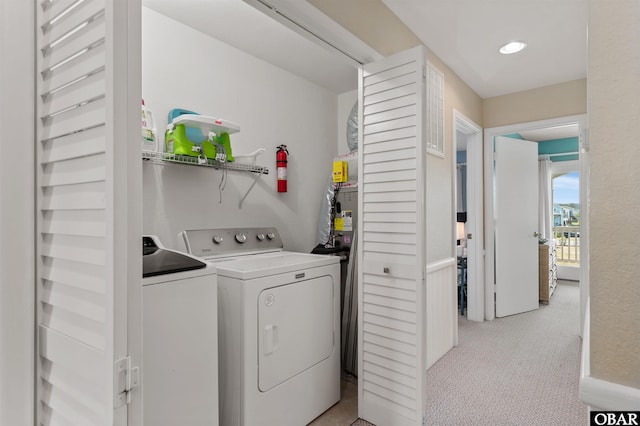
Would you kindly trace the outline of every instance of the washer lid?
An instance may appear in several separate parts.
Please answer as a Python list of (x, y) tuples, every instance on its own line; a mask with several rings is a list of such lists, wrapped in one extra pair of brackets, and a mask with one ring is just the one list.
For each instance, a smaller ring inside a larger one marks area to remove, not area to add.
[(148, 277), (175, 273), (205, 268), (206, 264), (191, 257), (175, 252), (163, 249), (158, 249), (151, 253), (143, 255), (143, 277)]
[(188, 255), (165, 249), (160, 245), (158, 240), (150, 236), (143, 236), (143, 278), (193, 270), (205, 268), (207, 264)]
[(339, 257), (334, 256), (287, 252), (280, 252), (261, 255), (249, 256), (245, 259), (216, 263), (218, 276), (222, 276), (246, 280), (304, 270), (305, 269), (318, 267), (340, 263)]

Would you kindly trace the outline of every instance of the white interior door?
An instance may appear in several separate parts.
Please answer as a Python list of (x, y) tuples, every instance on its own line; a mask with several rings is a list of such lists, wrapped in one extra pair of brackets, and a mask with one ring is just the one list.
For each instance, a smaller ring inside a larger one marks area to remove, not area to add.
[(496, 317), (502, 317), (537, 309), (539, 305), (538, 266), (538, 150), (537, 143), (504, 137), (496, 137), (494, 158), (495, 162), (495, 251)]
[[(37, 318), (37, 424), (108, 425), (141, 424), (141, 407), (139, 389), (129, 390), (127, 381), (130, 364), (139, 365), (141, 348), (141, 229), (140, 90), (140, 1), (38, 1), (36, 5), (37, 159), (36, 193), (38, 266), (36, 274)], [(128, 324), (135, 334), (129, 342)]]
[(359, 99), (359, 209), (362, 220), (357, 234), (361, 249), (358, 254), (359, 310), (358, 321), (359, 375), (359, 417), (378, 425), (422, 425), (424, 416), (426, 359), (425, 348), (425, 196), (425, 67), (426, 61), (424, 48), (418, 47), (364, 66), (360, 70)]

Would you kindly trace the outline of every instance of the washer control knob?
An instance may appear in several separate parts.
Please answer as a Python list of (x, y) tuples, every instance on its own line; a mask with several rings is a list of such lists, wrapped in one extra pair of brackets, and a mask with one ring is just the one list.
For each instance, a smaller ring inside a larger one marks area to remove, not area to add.
[(260, 241), (264, 241), (265, 239), (265, 234), (261, 233), (257, 234), (257, 239)]
[(273, 232), (269, 232), (267, 235), (267, 237), (270, 241), (271, 240), (275, 239), (275, 234)]
[(212, 240), (215, 244), (219, 244), (223, 242), (223, 237), (218, 235), (214, 235)]
[(247, 239), (247, 238), (245, 234), (240, 232), (235, 235), (235, 240), (239, 243), (244, 243)]

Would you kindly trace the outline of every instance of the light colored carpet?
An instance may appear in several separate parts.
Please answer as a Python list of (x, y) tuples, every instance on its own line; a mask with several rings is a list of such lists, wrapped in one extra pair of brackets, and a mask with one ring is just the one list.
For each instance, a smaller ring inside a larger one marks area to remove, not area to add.
[[(588, 410), (579, 398), (579, 373), (581, 340), (578, 333), (579, 315), (579, 289), (577, 283), (561, 281), (548, 305), (541, 305), (539, 310), (481, 323), (470, 322), (459, 316), (459, 344), (427, 371), (427, 425), (588, 425)], [(352, 426), (370, 426), (367, 422), (358, 419)]]

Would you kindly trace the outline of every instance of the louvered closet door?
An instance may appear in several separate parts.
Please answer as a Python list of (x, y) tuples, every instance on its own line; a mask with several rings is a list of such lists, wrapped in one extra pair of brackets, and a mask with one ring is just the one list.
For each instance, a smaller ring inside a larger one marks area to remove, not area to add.
[(359, 322), (359, 417), (379, 425), (422, 425), (425, 402), (425, 305), (424, 284), (425, 262), (425, 145), (424, 141), (425, 115), (425, 89), (424, 85), (425, 55), (423, 48), (415, 48), (362, 67), (360, 71), (359, 100), (360, 109), (359, 150), (359, 198), (362, 223), (359, 232), (361, 247), (359, 254), (360, 309)]
[[(139, 67), (129, 60), (132, 53), (139, 50), (139, 36), (129, 34), (128, 14), (139, 18), (139, 2), (99, 0), (36, 0), (37, 157), (37, 298), (37, 416), (39, 425), (104, 425), (127, 424), (127, 406), (117, 397), (116, 360), (127, 356), (127, 284), (141, 281), (140, 228), (136, 218), (141, 209), (127, 201), (140, 194), (141, 177), (135, 175), (140, 168), (140, 156), (128, 141), (137, 129), (131, 118), (139, 119)], [(129, 80), (138, 69), (137, 80)], [(136, 141), (140, 139), (139, 120)]]

